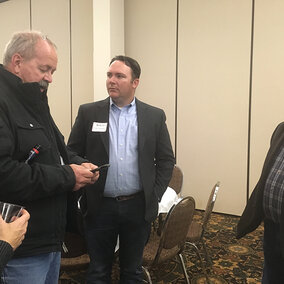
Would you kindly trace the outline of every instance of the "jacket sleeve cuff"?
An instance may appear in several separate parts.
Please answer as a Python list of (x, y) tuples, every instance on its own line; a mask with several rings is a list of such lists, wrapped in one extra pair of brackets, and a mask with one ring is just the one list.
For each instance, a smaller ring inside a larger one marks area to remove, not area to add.
[(0, 241), (0, 273), (1, 273), (3, 269), (12, 256), (13, 255), (13, 251), (12, 247), (8, 242), (1, 240)]
[(64, 165), (63, 168), (67, 175), (68, 175), (68, 179), (67, 179), (65, 184), (65, 188), (70, 188), (72, 191), (76, 183), (76, 180), (75, 175), (72, 169), (69, 165)]

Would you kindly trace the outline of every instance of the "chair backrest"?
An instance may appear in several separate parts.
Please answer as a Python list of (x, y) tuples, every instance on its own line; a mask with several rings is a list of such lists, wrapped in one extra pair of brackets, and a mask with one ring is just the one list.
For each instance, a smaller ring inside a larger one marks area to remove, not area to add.
[(182, 188), (183, 182), (183, 173), (181, 169), (176, 164), (173, 169), (172, 175), (171, 179), (169, 183), (169, 187), (170, 187), (175, 190), (177, 194), (180, 194)]
[(164, 225), (161, 235), (160, 246), (158, 250), (158, 254), (163, 249), (171, 249), (175, 247), (179, 247), (178, 251), (184, 246), (188, 230), (193, 218), (195, 207), (195, 200), (191, 197), (186, 197), (181, 199), (177, 204), (173, 205), (171, 209), (167, 214)]
[(220, 187), (220, 182), (217, 182), (212, 189), (208, 200), (206, 208), (204, 214), (203, 222), (202, 227), (203, 225), (203, 231), (204, 231), (210, 218), (212, 211), (213, 210), (217, 195), (218, 192)]

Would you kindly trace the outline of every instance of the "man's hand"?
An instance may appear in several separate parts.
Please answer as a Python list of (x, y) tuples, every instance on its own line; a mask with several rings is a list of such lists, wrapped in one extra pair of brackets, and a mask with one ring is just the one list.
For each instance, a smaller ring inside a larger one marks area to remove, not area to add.
[(7, 242), (12, 246), (13, 250), (15, 250), (22, 242), (24, 238), (27, 229), (28, 221), (30, 217), (30, 215), (24, 208), (22, 211), (22, 215), (19, 217), (15, 219), (16, 220), (10, 223), (6, 223), (2, 218), (0, 214), (0, 239)]
[(78, 190), (82, 187), (86, 186), (88, 184), (92, 184), (96, 182), (99, 177), (99, 173), (98, 172), (94, 173), (93, 174), (90, 170), (95, 168), (98, 167), (91, 163), (82, 163), (81, 165), (71, 164), (70, 166), (72, 169), (75, 175), (76, 181), (76, 183), (73, 189), (73, 191), (77, 191)]

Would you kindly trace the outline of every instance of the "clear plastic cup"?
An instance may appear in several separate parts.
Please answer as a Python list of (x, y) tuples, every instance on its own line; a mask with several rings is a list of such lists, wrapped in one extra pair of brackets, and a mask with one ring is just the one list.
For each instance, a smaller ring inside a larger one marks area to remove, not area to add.
[(0, 214), (5, 222), (9, 223), (15, 220), (15, 218), (21, 216), (21, 213), (24, 207), (19, 205), (3, 202), (0, 201)]

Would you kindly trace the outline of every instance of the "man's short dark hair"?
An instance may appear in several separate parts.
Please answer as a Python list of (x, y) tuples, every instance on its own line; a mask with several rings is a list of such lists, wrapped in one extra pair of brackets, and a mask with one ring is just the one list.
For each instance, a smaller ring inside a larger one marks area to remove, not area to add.
[(136, 79), (137, 77), (138, 79), (140, 78), (141, 70), (139, 63), (134, 59), (127, 56), (119, 55), (111, 59), (110, 64), (108, 65), (110, 65), (115, 61), (121, 61), (125, 63), (132, 71), (132, 80)]

